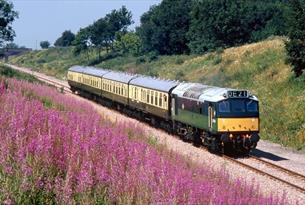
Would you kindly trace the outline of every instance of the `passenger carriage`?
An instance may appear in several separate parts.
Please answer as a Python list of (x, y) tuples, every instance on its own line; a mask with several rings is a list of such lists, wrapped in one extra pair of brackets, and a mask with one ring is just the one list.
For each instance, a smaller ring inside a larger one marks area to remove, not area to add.
[(171, 104), (170, 94), (173, 89), (178, 85), (177, 81), (168, 80), (164, 80), (145, 76), (139, 76), (131, 80), (129, 84), (129, 91), (130, 89), (129, 96), (130, 101), (129, 104), (130, 106), (142, 111), (142, 112), (149, 113), (153, 115), (164, 119), (169, 120), (171, 116), (170, 110)]

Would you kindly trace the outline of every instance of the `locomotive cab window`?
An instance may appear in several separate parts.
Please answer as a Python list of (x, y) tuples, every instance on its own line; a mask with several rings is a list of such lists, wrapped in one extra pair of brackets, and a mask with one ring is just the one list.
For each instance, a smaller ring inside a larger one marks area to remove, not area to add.
[(246, 103), (247, 107), (247, 111), (250, 112), (258, 112), (258, 103), (257, 102), (253, 100), (250, 100)]
[(231, 106), (232, 112), (245, 112), (246, 110), (245, 105), (245, 101), (242, 99), (237, 99), (233, 101), (232, 100)]
[(224, 101), (220, 102), (218, 106), (219, 110), (219, 112), (223, 113), (227, 113), (230, 112), (230, 105), (229, 101)]

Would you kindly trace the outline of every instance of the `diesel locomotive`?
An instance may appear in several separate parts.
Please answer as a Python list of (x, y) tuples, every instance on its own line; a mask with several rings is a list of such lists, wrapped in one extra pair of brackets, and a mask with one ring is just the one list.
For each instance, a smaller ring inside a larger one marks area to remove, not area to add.
[(160, 127), (170, 132), (178, 135), (184, 140), (207, 146), (212, 151), (221, 151), (232, 150), (244, 153), (248, 153), (251, 149), (255, 148), (259, 139), (259, 106), (258, 99), (247, 90), (240, 90), (210, 86), (197, 83), (190, 83), (159, 79), (151, 77), (101, 69), (91, 67), (73, 66), (68, 70), (67, 79), (72, 91), (108, 106), (116, 109), (140, 120), (147, 121), (155, 126)]

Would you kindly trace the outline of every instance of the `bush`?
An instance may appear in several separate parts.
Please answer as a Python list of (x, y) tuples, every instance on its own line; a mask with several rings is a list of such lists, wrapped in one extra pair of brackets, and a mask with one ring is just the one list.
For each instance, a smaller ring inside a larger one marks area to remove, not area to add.
[(184, 60), (178, 57), (175, 62), (175, 64), (180, 65), (184, 63)]
[(148, 60), (149, 62), (156, 61), (158, 58), (158, 53), (156, 52), (151, 52), (147, 54)]
[(136, 65), (138, 65), (146, 62), (146, 58), (143, 56), (141, 56), (137, 58), (136, 61)]

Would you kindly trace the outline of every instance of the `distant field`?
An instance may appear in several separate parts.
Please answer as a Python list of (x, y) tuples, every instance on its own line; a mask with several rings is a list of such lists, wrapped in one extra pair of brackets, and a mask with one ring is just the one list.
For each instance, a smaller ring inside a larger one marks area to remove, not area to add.
[[(304, 78), (294, 79), (290, 66), (285, 64), (284, 39), (277, 37), (262, 42), (226, 49), (200, 56), (156, 56), (152, 55), (137, 57), (119, 57), (104, 61), (96, 66), (115, 70), (119, 70), (150, 75), (159, 76), (163, 78), (176, 79), (188, 81), (199, 82), (211, 85), (248, 89), (260, 98), (261, 122), (261, 134), (262, 138), (301, 150), (305, 150), (305, 87)], [(72, 65), (78, 64), (82, 65), (86, 65), (94, 60), (94, 56), (93, 52), (88, 55), (84, 54), (78, 57), (73, 56), (71, 48), (65, 49), (58, 49), (52, 48), (48, 50), (36, 51), (11, 59), (10, 62), (14, 64), (36, 68), (42, 72), (62, 78), (64, 78), (66, 70)]]

